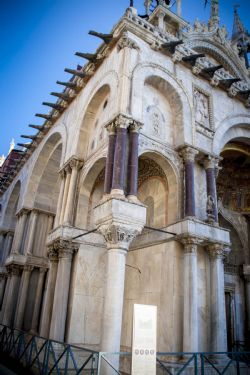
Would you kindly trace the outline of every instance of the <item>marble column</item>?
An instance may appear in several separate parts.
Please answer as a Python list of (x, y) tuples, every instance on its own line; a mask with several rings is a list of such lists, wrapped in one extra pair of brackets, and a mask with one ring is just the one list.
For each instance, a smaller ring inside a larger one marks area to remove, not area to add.
[(216, 174), (215, 169), (217, 165), (217, 161), (215, 158), (208, 156), (204, 161), (204, 165), (206, 173), (207, 192), (207, 196), (212, 198), (213, 206), (213, 217), (215, 222), (218, 223), (218, 214), (217, 199), (216, 178)]
[(20, 272), (19, 266), (13, 265), (8, 267), (8, 278), (4, 297), (3, 306), (4, 311), (3, 312), (3, 323), (4, 325), (11, 326), (13, 322), (14, 314), (16, 306), (19, 286)]
[(0, 235), (0, 260), (1, 264), (2, 264), (4, 256), (4, 247), (6, 235), (5, 232), (1, 232)]
[(103, 318), (101, 346), (101, 351), (116, 352), (120, 351), (122, 316), (124, 292), (125, 266), (126, 256), (129, 246), (132, 241), (142, 230), (146, 220), (146, 207), (126, 201), (113, 198), (96, 206), (94, 210), (95, 222), (99, 230), (102, 234), (107, 244), (106, 263), (106, 278), (104, 299)]
[(36, 291), (34, 306), (32, 317), (31, 328), (31, 332), (33, 333), (37, 333), (38, 331), (39, 316), (41, 305), (42, 296), (44, 281), (45, 276), (47, 269), (45, 268), (39, 268), (39, 275), (37, 284)]
[(34, 209), (33, 209), (30, 214), (29, 221), (29, 227), (28, 236), (26, 244), (26, 254), (32, 254), (33, 252), (33, 248), (34, 240), (36, 232), (36, 227), (38, 215), (38, 211)]
[(129, 149), (128, 170), (128, 197), (133, 199), (133, 197), (137, 198), (138, 180), (138, 146), (139, 132), (142, 125), (141, 123), (134, 121), (134, 122), (129, 128)]
[(182, 240), (184, 247), (184, 278), (183, 282), (184, 290), (183, 292), (184, 296), (183, 319), (183, 352), (198, 352), (198, 297), (197, 264), (197, 247), (199, 243), (198, 239), (190, 237)]
[(58, 251), (58, 255), (59, 259), (58, 266), (55, 289), (51, 322), (49, 338), (59, 341), (64, 341), (66, 321), (67, 315), (68, 302), (71, 271), (73, 253), (77, 250), (77, 246), (68, 241), (62, 240), (58, 240), (54, 245)]
[(19, 292), (17, 304), (17, 308), (15, 316), (14, 327), (20, 329), (22, 329), (23, 322), (26, 305), (28, 294), (29, 284), (31, 273), (33, 269), (33, 266), (27, 265), (25, 265), (23, 269), (20, 286), (19, 288)]
[(49, 337), (50, 324), (53, 306), (53, 302), (55, 289), (56, 280), (58, 264), (58, 254), (53, 247), (54, 246), (50, 246), (48, 253), (49, 261), (50, 264), (47, 279), (46, 287), (44, 296), (41, 316), (40, 329), (40, 336), (45, 337)]
[(24, 233), (26, 223), (27, 219), (28, 212), (26, 209), (22, 209), (18, 214), (18, 217), (14, 234), (14, 237), (11, 252), (14, 253), (20, 253), (20, 252), (22, 248), (22, 244)]
[(211, 345), (210, 352), (227, 352), (226, 324), (225, 301), (224, 280), (224, 265), (223, 261), (224, 257), (224, 249), (222, 245), (218, 244), (212, 244), (208, 246), (208, 250), (210, 257), (210, 300), (211, 322)]
[(6, 281), (6, 277), (7, 275), (2, 273), (1, 275), (0, 273), (0, 309), (1, 311), (4, 294), (5, 287)]
[(59, 172), (60, 180), (61, 180), (60, 185), (60, 190), (57, 205), (57, 209), (54, 224), (54, 228), (56, 228), (60, 223), (60, 217), (62, 209), (64, 193), (65, 185), (65, 172), (66, 171), (62, 170)]
[(61, 210), (59, 223), (60, 225), (63, 224), (64, 217), (67, 200), (68, 195), (68, 191), (70, 182), (71, 174), (71, 170), (68, 164), (64, 169), (65, 173), (65, 185), (63, 195)]
[(246, 313), (246, 336), (245, 334), (247, 344), (250, 345), (250, 266), (249, 264), (247, 265), (243, 265), (243, 272), (245, 283), (245, 295)]
[(194, 171), (194, 165), (195, 157), (198, 153), (199, 152), (191, 147), (185, 147), (185, 148), (181, 150), (181, 156), (183, 157), (185, 170), (185, 216), (187, 217), (189, 216), (194, 217), (195, 215), (195, 192)]
[(5, 242), (4, 251), (4, 255), (3, 253), (4, 258), (3, 260), (5, 263), (5, 261), (10, 254), (12, 246), (14, 234), (12, 231), (8, 231), (6, 235)]
[(113, 194), (124, 195), (125, 183), (125, 170), (126, 162), (127, 140), (127, 130), (131, 122), (131, 118), (124, 115), (118, 115), (114, 121), (116, 129), (116, 141), (115, 148), (114, 163), (113, 174), (112, 185), (112, 189), (111, 193)]
[(69, 161), (69, 166), (71, 169), (71, 174), (66, 203), (65, 208), (64, 220), (64, 224), (69, 225), (73, 225), (74, 215), (74, 210), (75, 196), (77, 188), (78, 172), (81, 166), (82, 166), (82, 162), (78, 160), (74, 159), (73, 159)]
[(115, 127), (112, 121), (111, 123), (106, 126), (106, 128), (109, 133), (109, 139), (107, 156), (106, 161), (105, 171), (104, 190), (104, 194), (110, 194), (112, 185), (113, 172), (114, 158), (115, 148), (116, 136)]

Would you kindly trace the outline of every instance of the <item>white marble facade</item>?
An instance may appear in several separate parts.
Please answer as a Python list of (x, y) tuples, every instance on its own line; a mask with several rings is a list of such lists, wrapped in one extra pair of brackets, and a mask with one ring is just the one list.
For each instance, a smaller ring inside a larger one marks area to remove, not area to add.
[[(162, 351), (223, 351), (227, 349), (226, 341), (225, 290), (232, 294), (235, 306), (235, 339), (244, 341), (250, 312), (250, 290), (249, 249), (243, 260), (246, 279), (223, 271), (223, 255), (231, 248), (230, 231), (207, 217), (207, 201), (206, 160), (217, 162), (224, 146), (233, 139), (250, 140), (250, 124), (249, 101), (236, 93), (250, 89), (249, 72), (216, 23), (211, 30), (196, 26), (191, 30), (182, 18), (172, 14), (169, 9), (159, 5), (146, 21), (138, 16), (136, 9), (130, 7), (112, 31), (113, 38), (110, 43), (101, 45), (98, 50), (99, 60), (84, 67), (89, 73), (88, 78), (73, 77), (78, 89), (67, 88), (66, 92), (72, 97), (71, 104), (58, 100), (66, 107), (62, 114), (52, 110), (54, 121), (45, 121), (45, 131), (39, 131), (40, 138), (27, 152), (25, 161), (8, 186), (1, 191), (0, 202), (1, 277), (0, 282), (1, 322), (55, 339), (107, 351), (131, 350), (132, 320), (133, 303), (156, 304), (158, 313), (158, 337), (157, 350)], [(108, 147), (107, 125), (120, 115), (130, 124), (134, 122), (142, 124), (139, 137), (139, 159), (138, 200), (126, 197), (126, 191), (104, 194), (104, 170)], [(194, 212), (186, 216), (187, 185), (187, 165), (192, 166), (194, 177)], [(227, 90), (219, 85), (219, 79), (229, 79), (236, 76), (242, 80), (234, 84), (234, 90)], [(203, 73), (205, 68), (221, 63), (225, 67), (208, 78)], [(198, 58), (193, 65), (182, 58), (202, 52), (206, 57)], [(172, 51), (162, 46), (174, 43), (179, 37), (184, 41)], [(144, 226), (162, 228), (176, 234), (167, 234), (147, 229), (142, 230)], [(99, 231), (71, 240), (75, 236), (97, 227)]]

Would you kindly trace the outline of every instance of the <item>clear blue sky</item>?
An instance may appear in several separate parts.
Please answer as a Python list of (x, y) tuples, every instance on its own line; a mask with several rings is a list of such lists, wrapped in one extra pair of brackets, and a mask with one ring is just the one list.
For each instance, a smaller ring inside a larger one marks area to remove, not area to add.
[[(25, 141), (19, 135), (24, 134), (33, 134), (32, 130), (27, 124), (42, 124), (42, 120), (34, 116), (36, 112), (47, 113), (48, 109), (40, 103), (44, 101), (56, 101), (49, 95), (51, 91), (59, 92), (62, 88), (56, 84), (56, 80), (68, 80), (71, 76), (63, 71), (65, 67), (74, 68), (78, 63), (82, 65), (86, 61), (73, 55), (77, 51), (93, 53), (101, 41), (87, 34), (90, 29), (102, 32), (109, 32), (114, 25), (122, 15), (129, 4), (129, 0), (109, 0), (105, 1), (95, 0), (90, 1), (84, 0), (8, 0), (0, 2), (0, 115), (1, 120), (0, 129), (0, 155), (8, 152), (9, 144), (13, 136), (16, 143)], [(249, 19), (250, 9), (250, 0), (219, 0), (221, 24), (225, 24), (231, 34), (233, 15), (233, 4), (240, 3), (239, 14), (246, 27), (250, 29)], [(209, 18), (209, 5), (204, 9), (204, 0), (182, 0), (183, 18), (192, 23), (197, 17), (204, 22)], [(135, 0), (135, 5), (142, 14), (144, 0)]]

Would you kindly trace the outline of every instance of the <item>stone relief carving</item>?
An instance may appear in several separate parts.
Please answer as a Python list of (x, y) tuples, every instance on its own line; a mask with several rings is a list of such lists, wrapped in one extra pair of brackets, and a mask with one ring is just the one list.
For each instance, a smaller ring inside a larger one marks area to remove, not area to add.
[(161, 137), (163, 132), (163, 127), (165, 124), (165, 120), (164, 116), (159, 108), (159, 100), (156, 98), (153, 99), (154, 104), (153, 105), (149, 105), (146, 109), (146, 119), (148, 123), (148, 128), (151, 134), (152, 134), (157, 137)]
[(117, 45), (118, 51), (122, 50), (120, 49), (126, 48), (135, 49), (139, 51), (140, 49), (137, 43), (130, 38), (129, 38), (127, 33), (125, 32), (122, 37), (119, 41)]
[(208, 128), (210, 127), (209, 118), (209, 101), (207, 96), (203, 93), (197, 89), (195, 87), (194, 92), (194, 99), (195, 117), (195, 121), (200, 124)]

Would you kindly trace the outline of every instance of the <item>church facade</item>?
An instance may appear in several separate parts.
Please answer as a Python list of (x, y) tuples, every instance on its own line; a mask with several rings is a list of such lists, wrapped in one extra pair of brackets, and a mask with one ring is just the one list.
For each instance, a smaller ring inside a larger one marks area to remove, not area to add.
[(30, 125), (38, 131), (22, 148), (14, 165), (1, 173), (0, 220), (1, 274), (0, 285), (1, 323), (53, 339), (104, 351), (131, 350), (133, 307), (135, 303), (157, 305), (158, 316), (157, 350), (163, 352), (231, 351), (237, 342), (247, 343), (250, 333), (250, 245), (249, 240), (250, 216), (250, 83), (247, 53), (250, 44), (242, 35), (249, 37), (236, 12), (233, 38), (229, 40), (225, 27), (219, 27), (218, 2), (212, 1), (210, 18), (207, 25), (196, 20), (192, 28), (180, 15), (180, 1), (175, 14), (164, 1), (159, 1), (152, 11), (141, 17), (132, 5), (109, 34), (91, 33), (103, 40), (95, 54), (76, 53), (88, 61), (84, 66), (66, 70), (73, 75), (68, 82), (58, 82), (65, 87), (62, 92), (51, 94), (57, 97), (56, 103), (46, 103), (51, 109), (48, 114), (36, 114), (44, 119), (44, 125)]

